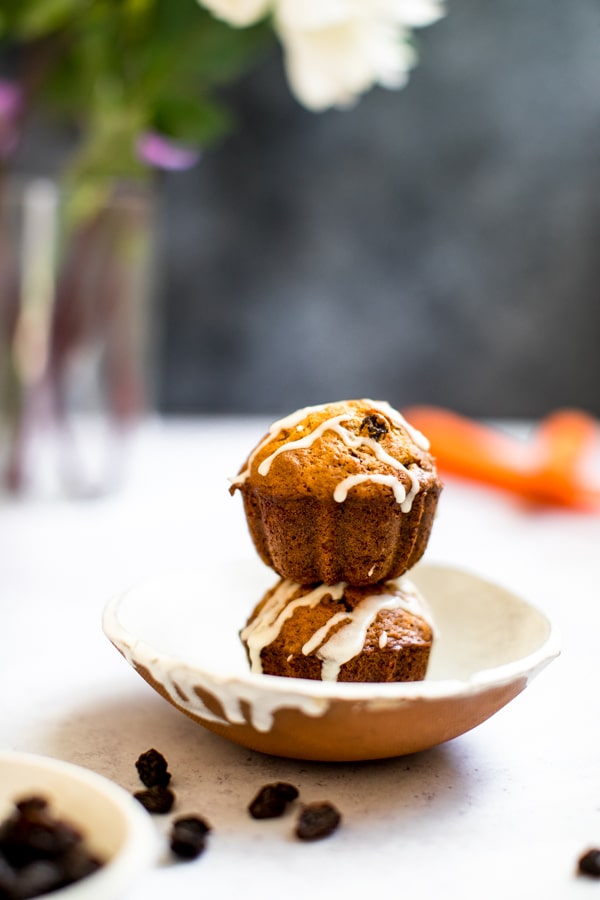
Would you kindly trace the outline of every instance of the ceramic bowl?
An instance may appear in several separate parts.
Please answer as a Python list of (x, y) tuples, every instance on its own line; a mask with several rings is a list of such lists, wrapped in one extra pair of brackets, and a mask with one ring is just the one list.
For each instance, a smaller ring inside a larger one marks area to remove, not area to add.
[(157, 858), (159, 849), (157, 833), (149, 815), (133, 797), (113, 782), (91, 771), (57, 759), (18, 752), (0, 752), (0, 819), (4, 820), (13, 810), (15, 801), (34, 795), (41, 795), (49, 801), (52, 813), (64, 819), (81, 830), (89, 850), (103, 860), (103, 866), (93, 874), (69, 886), (44, 895), (55, 900), (108, 900), (121, 895), (141, 871)]
[(256, 602), (277, 579), (273, 572), (257, 562), (241, 564), (147, 581), (117, 596), (105, 609), (103, 624), (106, 635), (138, 673), (171, 704), (211, 731), (248, 748), (280, 756), (325, 761), (364, 760), (408, 754), (440, 744), (477, 726), (518, 695), (559, 651), (557, 632), (542, 612), (504, 588), (468, 572), (449, 567), (420, 564), (409, 575), (426, 598), (438, 628), (425, 682), (355, 684), (294, 679), (251, 673), (239, 634)]

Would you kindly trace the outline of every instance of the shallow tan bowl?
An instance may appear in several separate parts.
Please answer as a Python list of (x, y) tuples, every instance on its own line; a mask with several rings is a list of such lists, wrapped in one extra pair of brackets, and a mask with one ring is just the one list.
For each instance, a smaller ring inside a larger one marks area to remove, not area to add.
[(453, 568), (420, 564), (409, 575), (425, 596), (438, 626), (426, 681), (389, 684), (330, 683), (252, 674), (238, 633), (258, 599), (277, 579), (273, 572), (256, 561), (145, 582), (114, 599), (105, 610), (103, 624), (106, 635), (143, 678), (173, 705), (210, 730), (242, 746), (275, 755), (325, 761), (360, 760), (397, 756), (429, 748), (468, 731), (491, 716), (523, 690), (529, 682), (559, 651), (558, 636), (542, 612), (503, 588), (467, 572)]

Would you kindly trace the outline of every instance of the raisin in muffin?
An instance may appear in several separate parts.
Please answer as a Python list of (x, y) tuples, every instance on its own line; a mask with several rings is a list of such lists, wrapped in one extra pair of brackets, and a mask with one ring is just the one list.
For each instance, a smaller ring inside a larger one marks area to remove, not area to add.
[(274, 423), (267, 434), (253, 450), (238, 475), (231, 480), (231, 492), (241, 491), (250, 533), (260, 558), (282, 577), (302, 584), (347, 582), (354, 585), (368, 585), (403, 574), (421, 558), (428, 540), (441, 487), (427, 440), (385, 401), (352, 400), (304, 408)]
[(372, 586), (355, 587), (342, 583), (334, 585), (301, 585), (281, 579), (260, 601), (240, 634), (247, 651), (252, 671), (272, 675), (328, 681), (357, 682), (393, 682), (422, 680), (425, 676), (433, 640), (432, 628), (423, 600), (406, 576)]

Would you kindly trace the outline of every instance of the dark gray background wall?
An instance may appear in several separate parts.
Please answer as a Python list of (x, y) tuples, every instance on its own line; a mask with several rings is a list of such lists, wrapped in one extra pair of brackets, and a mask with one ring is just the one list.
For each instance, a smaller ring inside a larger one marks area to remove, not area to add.
[[(309, 114), (291, 97), (277, 52), (229, 94), (240, 128), (189, 172), (168, 175), (163, 182), (157, 293), (157, 384), (159, 408), (165, 413), (240, 412), (279, 414), (307, 404), (354, 396), (385, 398), (400, 406), (424, 402), (442, 404), (474, 416), (538, 416), (558, 406), (576, 404), (600, 415), (600, 0), (448, 0), (448, 17), (418, 33), (421, 58), (406, 89), (396, 92), (373, 89), (350, 111)], [(44, 126), (32, 133), (21, 156), (24, 168), (51, 172), (63, 155), (66, 136)]]
[(371, 91), (352, 111), (310, 114), (291, 99), (277, 57), (271, 59), (236, 89), (231, 98), (241, 121), (239, 130), (191, 172), (170, 176), (166, 184), (162, 305), (160, 405), (167, 412), (283, 412), (304, 404), (357, 395), (382, 397), (400, 405), (422, 402), (445, 404), (473, 415), (532, 416), (569, 403), (600, 413), (600, 4), (595, 0), (449, 0), (447, 18), (419, 34), (421, 61), (404, 92)]

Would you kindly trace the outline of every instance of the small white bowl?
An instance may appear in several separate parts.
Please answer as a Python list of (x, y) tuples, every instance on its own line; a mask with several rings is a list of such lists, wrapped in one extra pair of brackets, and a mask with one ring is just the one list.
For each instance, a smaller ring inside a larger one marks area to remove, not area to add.
[(157, 859), (159, 848), (158, 835), (149, 815), (133, 797), (116, 784), (90, 770), (53, 758), (13, 751), (2, 751), (0, 755), (0, 821), (13, 811), (15, 801), (35, 794), (48, 800), (52, 812), (80, 829), (89, 850), (103, 861), (103, 866), (92, 874), (69, 886), (44, 895), (55, 900), (108, 900), (121, 895), (139, 873)]
[(332, 683), (251, 673), (239, 633), (258, 600), (277, 579), (273, 572), (259, 563), (248, 561), (145, 582), (117, 597), (106, 608), (103, 621), (105, 633), (136, 671), (169, 702), (203, 726), (243, 746), (275, 755), (326, 761), (363, 760), (409, 754), (441, 743), (474, 728), (514, 698), (559, 651), (557, 632), (541, 611), (505, 589), (468, 572), (449, 567), (420, 564), (409, 574), (431, 608), (438, 629), (425, 681), (405, 683)]

